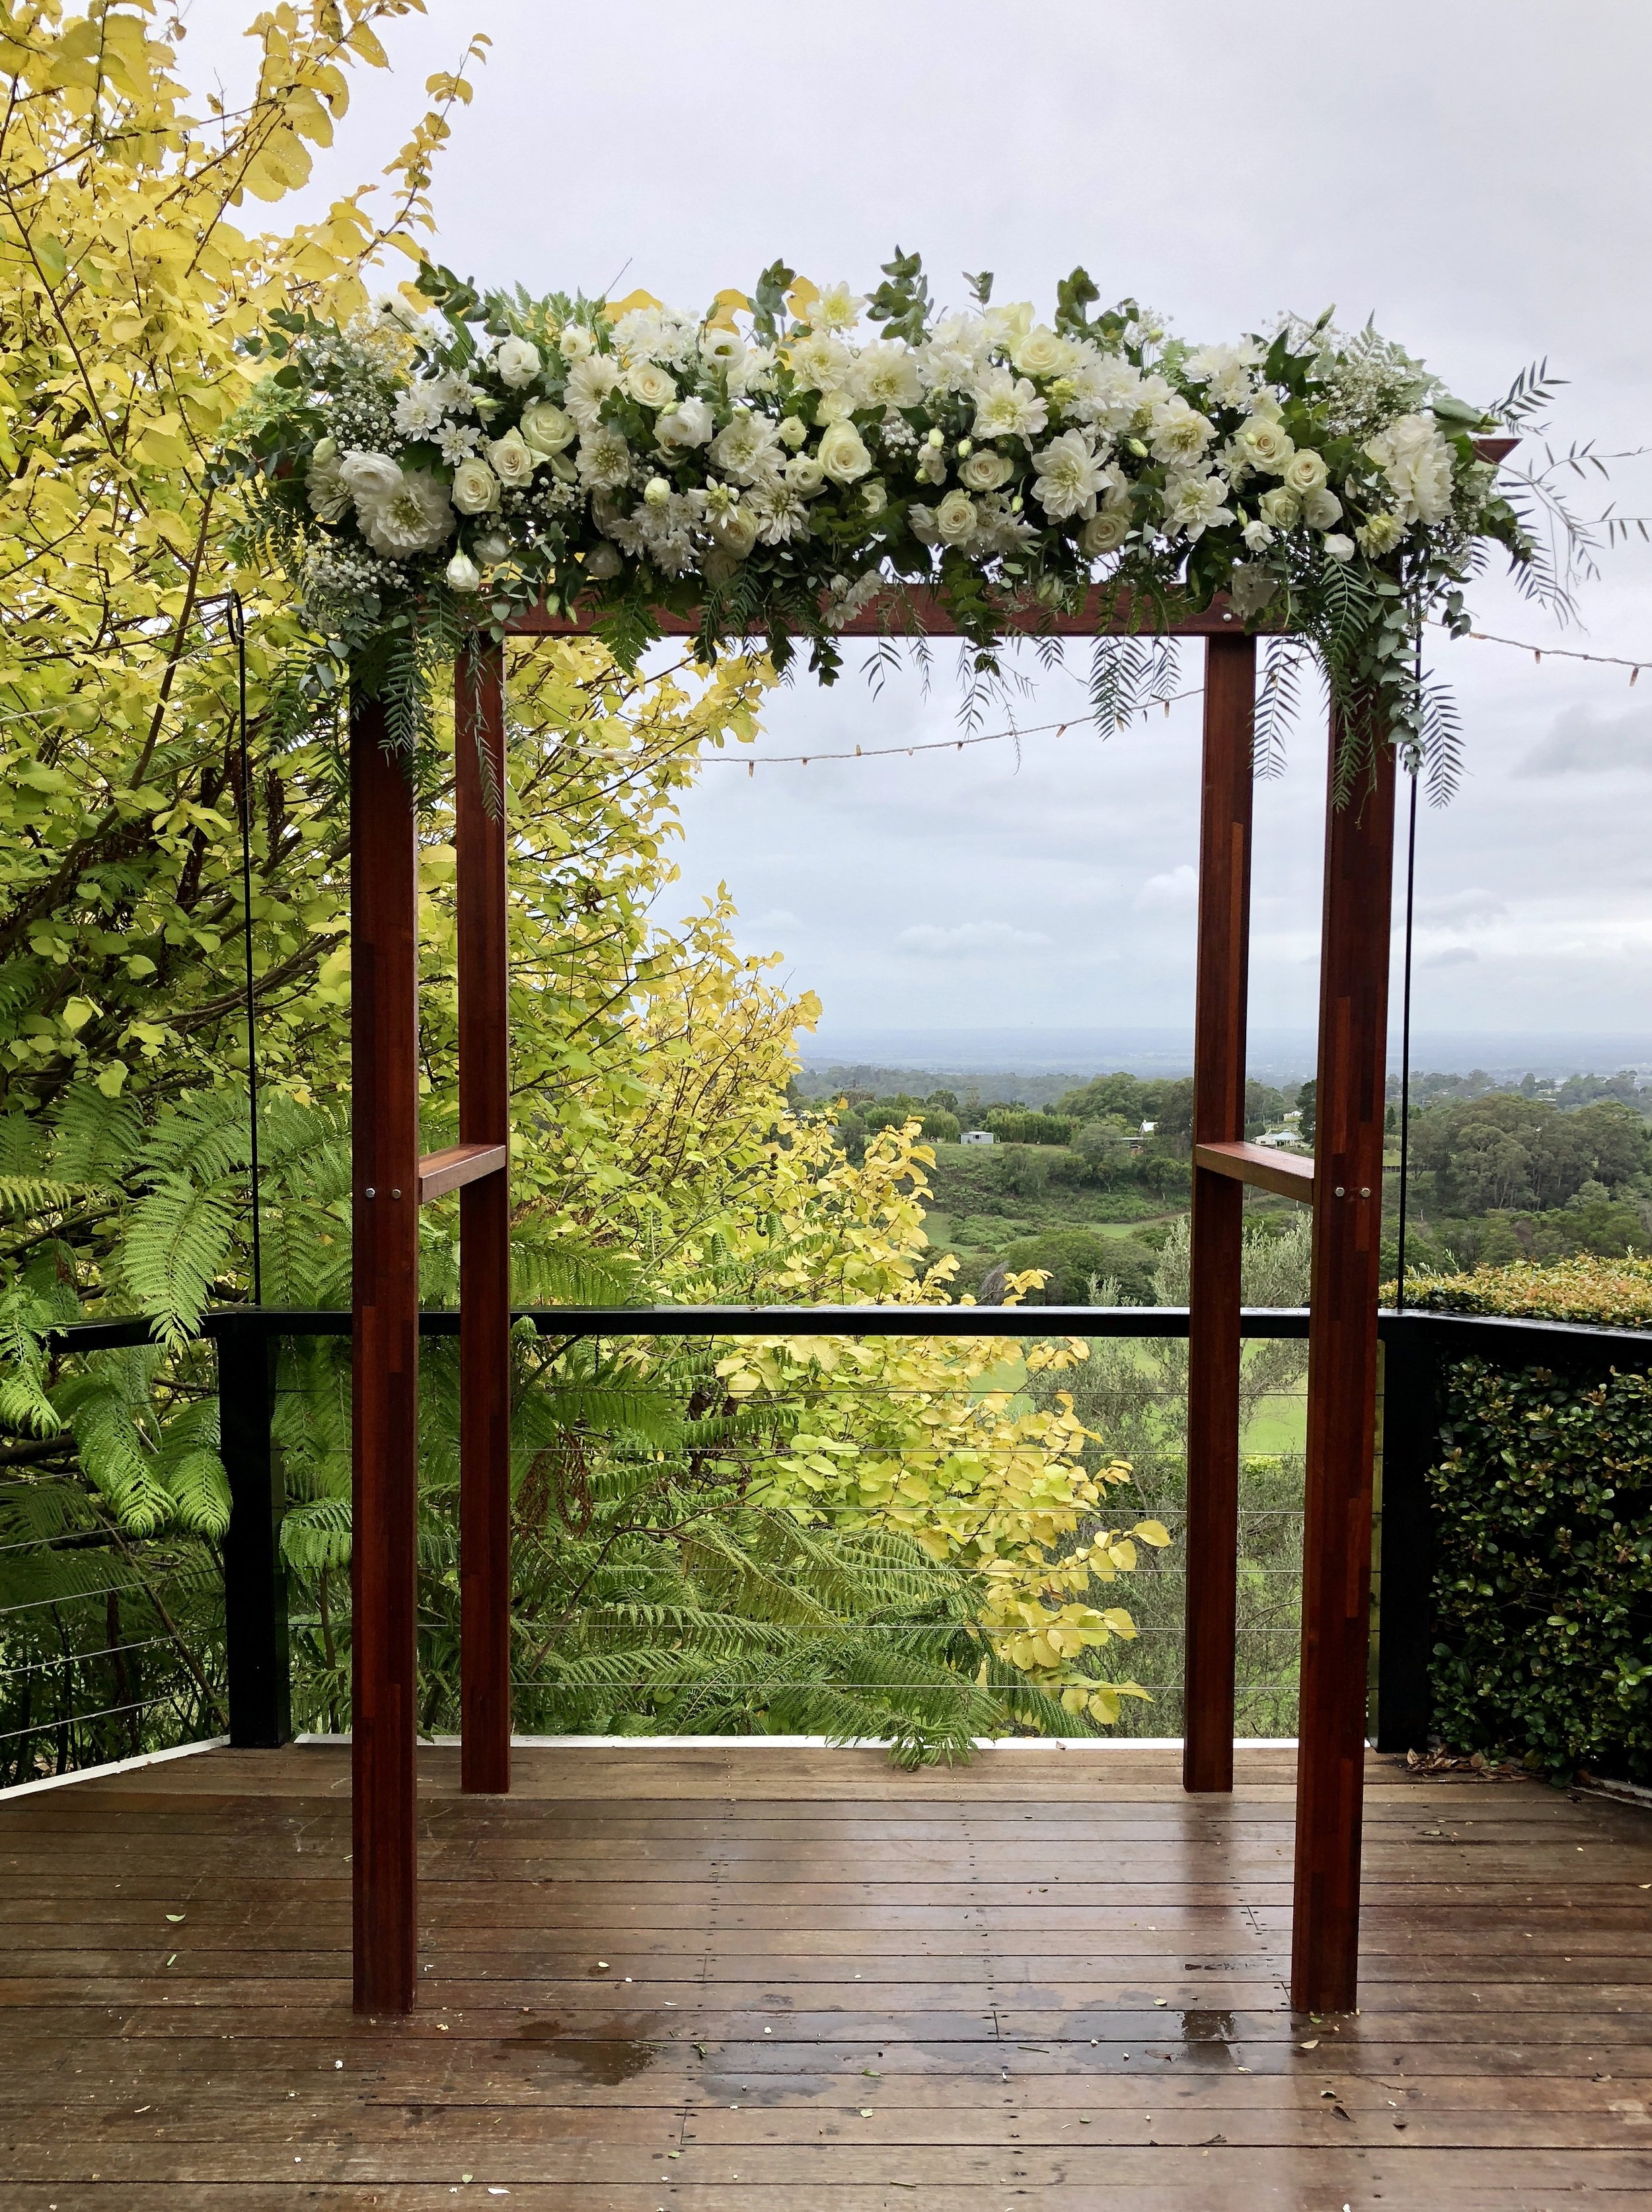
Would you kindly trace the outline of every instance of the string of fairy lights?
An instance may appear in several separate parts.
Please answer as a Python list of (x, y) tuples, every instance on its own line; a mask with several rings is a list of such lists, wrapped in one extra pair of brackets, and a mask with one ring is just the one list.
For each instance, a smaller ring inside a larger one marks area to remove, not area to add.
[[(757, 767), (808, 766), (817, 763), (962, 750), (971, 746), (1010, 742), (1053, 732), (1058, 738), (1070, 728), (1090, 726), (1088, 714), (1081, 712), (1060, 720), (913, 744), (813, 750), (806, 754), (747, 756), (717, 752), (702, 757), (702, 764), (744, 766), (749, 776), (755, 776)], [(1633, 688), (1643, 668), (1652, 666), (1652, 659), (1638, 659), (1560, 647), (1534, 645), (1530, 642), (1473, 629), (1470, 639), (1530, 653), (1540, 667), (1546, 659), (1570, 660), (1629, 671), (1629, 685)], [(1202, 684), (1151, 700), (1133, 711), (1145, 719), (1157, 707), (1167, 715), (1174, 704), (1204, 696)]]

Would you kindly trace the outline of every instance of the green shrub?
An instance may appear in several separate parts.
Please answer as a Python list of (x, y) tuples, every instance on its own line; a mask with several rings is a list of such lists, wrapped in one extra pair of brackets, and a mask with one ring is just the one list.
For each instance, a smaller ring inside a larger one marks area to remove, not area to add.
[(1011, 1273), (1037, 1267), (1048, 1272), (1043, 1291), (1027, 1303), (1082, 1305), (1100, 1302), (1104, 1285), (1111, 1281), (1115, 1287), (1106, 1297), (1133, 1305), (1155, 1304), (1153, 1283), (1154, 1255), (1133, 1238), (1110, 1237), (1082, 1224), (1047, 1229), (1013, 1242), (1005, 1252), (1004, 1264)]
[[(1652, 1377), (1635, 1371), (1568, 1376), (1538, 1366), (1510, 1370), (1477, 1358), (1457, 1363), (1447, 1376), (1444, 1453), (1429, 1478), (1436, 1509), (1436, 1635), (1432, 1667), (1436, 1725), (1452, 1748), (1522, 1756), (1558, 1779), (1587, 1765), (1643, 1782), (1652, 1778)], [(1563, 1272), (1507, 1269), (1504, 1274)]]
[[(1597, 1326), (1646, 1327), (1652, 1324), (1652, 1259), (1635, 1256), (1612, 1258), (1580, 1255), (1544, 1264), (1521, 1261), (1479, 1268), (1469, 1273), (1408, 1278), (1406, 1304), (1429, 1310), (1588, 1322)], [(1391, 1282), (1382, 1287), (1382, 1304), (1394, 1304), (1397, 1286)]]
[(1070, 1117), (1034, 1110), (994, 1108), (985, 1115), (985, 1125), (1002, 1143), (1066, 1146), (1075, 1125)]

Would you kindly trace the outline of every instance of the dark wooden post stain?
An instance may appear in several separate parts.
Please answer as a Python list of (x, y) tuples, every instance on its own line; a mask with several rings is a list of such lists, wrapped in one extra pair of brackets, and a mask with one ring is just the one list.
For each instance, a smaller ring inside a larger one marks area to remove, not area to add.
[[(510, 1226), (507, 1173), (501, 1167), (461, 1188), (460, 1368), (460, 1524), (462, 1784), (468, 1791), (505, 1792), (510, 1787)], [(463, 1145), (507, 1145), (509, 1106), (503, 648), (483, 641), (460, 656), (456, 672), (456, 826), (460, 1139)]]
[[(1240, 1271), (1243, 1183), (1195, 1165), (1191, 1238), (1183, 1779), (1189, 1791), (1228, 1791), (1232, 1788), (1237, 1517)], [(1256, 644), (1248, 636), (1215, 636), (1206, 643), (1195, 1024), (1193, 1132), (1195, 1144), (1243, 1140)]]
[[(1357, 1993), (1381, 1222), (1388, 980), (1395, 769), (1391, 749), (1379, 739), (1374, 776), (1345, 806), (1328, 806), (1322, 936), (1307, 1437), (1307, 1473), (1291, 1995), (1299, 2008), (1351, 2009)], [(1330, 742), (1333, 785), (1339, 729), (1333, 717)]]
[(360, 2013), (392, 2013), (412, 2008), (416, 1974), (416, 1519), (417, 1468), (418, 1229), (416, 873), (413, 797), (404, 762), (386, 751), (384, 710), (376, 702), (355, 701), (350, 719), (353, 1225), (353, 1906), (354, 2003)]

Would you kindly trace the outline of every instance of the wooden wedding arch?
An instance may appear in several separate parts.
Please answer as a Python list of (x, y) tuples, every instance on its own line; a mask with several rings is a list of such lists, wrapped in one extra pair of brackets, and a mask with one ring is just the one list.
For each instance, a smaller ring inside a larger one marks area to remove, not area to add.
[[(1246, 1182), (1309, 1203), (1313, 1212), (1301, 1687), (1291, 1996), (1303, 2009), (1351, 2008), (1357, 1989), (1394, 779), (1392, 750), (1378, 744), (1372, 778), (1351, 804), (1327, 806), (1315, 1161), (1284, 1158), (1243, 1141), (1256, 643), (1222, 600), (1168, 627), (1206, 644), (1196, 998), (1183, 1781), (1189, 1792), (1232, 1789), (1239, 1430), (1241, 1207)], [(489, 793), (505, 790), (504, 645), (489, 638), (469, 647), (456, 667), (456, 821), (460, 1143), (434, 1155), (419, 1155), (416, 823), (411, 788), (374, 701), (354, 702), (351, 734), (354, 1158), (353, 1946), (355, 2008), (383, 2014), (412, 2008), (416, 1980), (416, 1616), (419, 1206), (461, 1189), (461, 1784), (468, 1792), (510, 1789), (510, 1456), (507, 821)], [(909, 591), (847, 623), (847, 635), (956, 634), (938, 601)], [(1005, 626), (1096, 637), (1139, 628), (1128, 605), (1095, 591), (1081, 613)], [(515, 636), (579, 634), (590, 625), (538, 611), (507, 625)], [(666, 633), (694, 634), (692, 619), (665, 616)]]

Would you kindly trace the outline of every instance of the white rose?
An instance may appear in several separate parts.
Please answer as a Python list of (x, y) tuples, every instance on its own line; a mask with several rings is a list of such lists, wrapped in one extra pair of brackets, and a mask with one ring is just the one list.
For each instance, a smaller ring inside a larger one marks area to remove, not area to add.
[(1300, 502), (1295, 493), (1283, 487), (1278, 487), (1261, 496), (1258, 505), (1262, 520), (1277, 530), (1288, 531), (1295, 527), (1301, 517)]
[(1321, 489), (1307, 494), (1303, 501), (1303, 518), (1310, 527), (1323, 531), (1327, 530), (1342, 517), (1342, 502), (1327, 489)]
[(1324, 538), (1324, 549), (1327, 555), (1340, 562), (1345, 562), (1351, 558), (1355, 550), (1354, 540), (1345, 535), (1333, 533)]
[(992, 449), (973, 451), (963, 462), (959, 471), (963, 483), (972, 491), (986, 493), (999, 489), (1014, 474), (1013, 465), (1005, 456)]
[(473, 515), (494, 510), (499, 506), (500, 482), (486, 462), (473, 457), (460, 463), (454, 473), (452, 494), (452, 503), (464, 514)]
[(1115, 507), (1103, 509), (1087, 521), (1080, 538), (1081, 550), (1090, 557), (1097, 557), (1115, 550), (1124, 542), (1131, 526), (1128, 514)]
[(343, 520), (351, 503), (351, 489), (343, 474), (337, 442), (331, 437), (322, 437), (313, 449), (305, 477), (307, 498), (313, 512), (323, 523), (334, 524)]
[(400, 488), (402, 469), (397, 460), (383, 453), (355, 450), (345, 453), (338, 464), (337, 473), (356, 501), (389, 496)]
[(714, 435), (715, 425), (712, 411), (705, 400), (693, 394), (659, 414), (655, 424), (655, 437), (661, 447), (684, 449), (696, 447), (708, 442)]
[(815, 416), (816, 426), (823, 428), (848, 418), (853, 415), (856, 403), (852, 394), (845, 388), (835, 388), (821, 392), (817, 400)]
[(501, 486), (507, 489), (520, 489), (531, 483), (538, 457), (525, 442), (518, 429), (511, 429), (501, 439), (490, 442), (488, 448), (489, 460)]
[(826, 476), (837, 483), (847, 485), (867, 475), (872, 465), (872, 458), (856, 427), (847, 419), (829, 425), (822, 438), (818, 450), (818, 461)]
[(1301, 498), (1324, 488), (1327, 479), (1327, 471), (1322, 457), (1313, 449), (1303, 448), (1294, 453), (1282, 472), (1285, 485)]
[(542, 363), (538, 348), (528, 339), (511, 336), (500, 343), (495, 356), (495, 367), (502, 382), (510, 389), (523, 389), (540, 374)]
[(534, 452), (553, 456), (574, 441), (579, 428), (564, 410), (550, 400), (541, 399), (530, 403), (523, 410), (519, 427), (522, 439)]
[(450, 588), (459, 592), (472, 593), (479, 590), (481, 584), (481, 571), (472, 559), (462, 550), (452, 555), (445, 571), (446, 580)]
[(1032, 328), (1034, 310), (1031, 302), (1019, 302), (987, 307), (981, 319), (982, 332), (987, 345), (994, 349), (1005, 349), (1012, 346)]
[(1045, 325), (1037, 325), (1021, 337), (1011, 349), (1011, 359), (1016, 369), (1026, 376), (1047, 379), (1062, 374), (1069, 364), (1072, 349), (1070, 343)]
[(1244, 461), (1260, 472), (1277, 475), (1284, 471), (1295, 453), (1294, 442), (1278, 422), (1264, 416), (1253, 415), (1235, 433), (1234, 442)]
[(589, 332), (581, 326), (571, 324), (563, 327), (558, 340), (560, 349), (565, 359), (571, 364), (575, 364), (589, 357), (593, 351), (593, 342)]
[(820, 459), (805, 453), (798, 453), (787, 464), (784, 473), (786, 482), (803, 498), (813, 497), (824, 489), (826, 476)]
[(744, 507), (737, 507), (718, 521), (714, 526), (714, 533), (719, 547), (737, 560), (743, 560), (756, 544), (759, 526), (757, 518)]
[(867, 514), (873, 517), (882, 513), (887, 504), (888, 496), (886, 486), (881, 478), (872, 478), (861, 484), (860, 496)]
[(677, 387), (670, 374), (655, 362), (640, 360), (629, 368), (624, 379), (626, 391), (640, 404), (658, 410), (669, 406), (677, 397)]
[(959, 546), (974, 535), (979, 522), (978, 513), (968, 493), (961, 489), (955, 489), (946, 494), (935, 512), (934, 525), (941, 543)]

